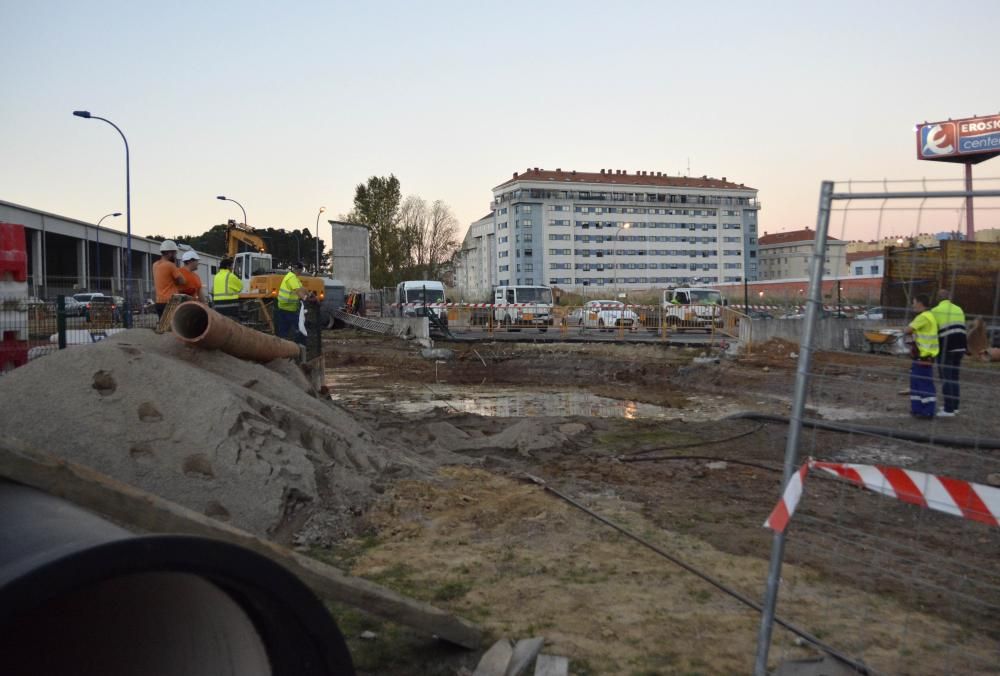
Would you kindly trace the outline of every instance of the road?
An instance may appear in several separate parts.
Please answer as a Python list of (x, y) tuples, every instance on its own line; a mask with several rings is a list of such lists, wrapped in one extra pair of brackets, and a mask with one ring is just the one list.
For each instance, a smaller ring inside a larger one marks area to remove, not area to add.
[(451, 333), (456, 342), (525, 342), (548, 343), (601, 343), (624, 344), (654, 344), (692, 346), (704, 346), (721, 341), (728, 342), (734, 340), (726, 336), (701, 332), (671, 332), (665, 339), (656, 332), (644, 331), (629, 332), (571, 329), (564, 331), (553, 329), (543, 332), (536, 329), (524, 329), (517, 331), (498, 331), (490, 332), (477, 329), (452, 329)]

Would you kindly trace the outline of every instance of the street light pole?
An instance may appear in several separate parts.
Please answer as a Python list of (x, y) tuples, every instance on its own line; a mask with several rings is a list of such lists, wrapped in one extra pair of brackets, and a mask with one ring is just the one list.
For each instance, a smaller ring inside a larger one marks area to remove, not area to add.
[(96, 242), (95, 246), (96, 260), (96, 265), (98, 280), (100, 277), (101, 270), (100, 259), (100, 228), (103, 221), (104, 220), (109, 217), (117, 217), (121, 216), (121, 212), (114, 212), (105, 215), (98, 220), (96, 231)]
[(126, 207), (127, 229), (127, 251), (125, 297), (125, 328), (131, 328), (132, 324), (131, 308), (132, 274), (132, 250), (131, 227), (130, 186), (130, 159), (127, 138), (119, 127), (105, 117), (93, 116), (89, 111), (80, 110), (72, 112), (74, 116), (86, 119), (94, 119), (106, 122), (120, 134), (125, 146), (126, 172)]
[(320, 265), (320, 256), (319, 245), (320, 241), (319, 226), (319, 221), (321, 214), (325, 212), (325, 206), (319, 208), (316, 218), (315, 230), (316, 234), (315, 246), (316, 248), (316, 261), (315, 274), (319, 277)]
[(229, 201), (234, 203), (238, 205), (243, 213), (244, 219), (243, 224), (248, 227), (246, 212), (242, 204), (233, 199), (227, 197), (223, 195), (220, 195), (215, 198), (223, 201)]

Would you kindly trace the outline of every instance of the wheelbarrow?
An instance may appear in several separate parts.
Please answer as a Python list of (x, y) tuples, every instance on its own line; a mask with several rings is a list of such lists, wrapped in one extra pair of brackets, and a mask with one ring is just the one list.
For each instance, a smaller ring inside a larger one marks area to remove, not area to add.
[(893, 354), (899, 351), (898, 346), (902, 344), (903, 338), (903, 333), (895, 329), (886, 329), (874, 331), (864, 331), (864, 337), (870, 353), (874, 353)]

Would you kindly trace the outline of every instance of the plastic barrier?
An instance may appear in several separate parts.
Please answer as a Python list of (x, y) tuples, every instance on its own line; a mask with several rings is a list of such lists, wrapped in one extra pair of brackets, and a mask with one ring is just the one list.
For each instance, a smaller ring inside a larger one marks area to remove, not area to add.
[(0, 280), (24, 283), (27, 281), (27, 260), (25, 234), (23, 225), (0, 222)]
[(18, 340), (18, 331), (5, 331), (3, 335), (3, 340), (0, 344), (0, 372), (4, 372), (23, 365), (28, 362), (28, 342), (24, 340)]

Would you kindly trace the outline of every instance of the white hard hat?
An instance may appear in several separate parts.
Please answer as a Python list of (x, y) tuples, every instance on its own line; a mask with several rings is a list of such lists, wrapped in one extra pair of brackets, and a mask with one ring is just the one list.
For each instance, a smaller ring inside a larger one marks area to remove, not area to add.
[(160, 245), (159, 250), (161, 254), (170, 251), (177, 251), (179, 246), (173, 241), (168, 239), (163, 241)]
[(186, 262), (192, 260), (200, 260), (198, 254), (194, 250), (190, 250), (185, 252), (182, 256), (181, 261)]

